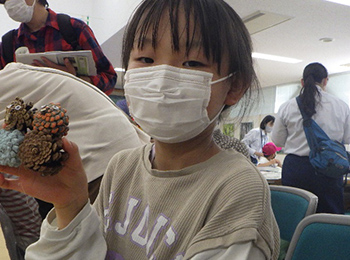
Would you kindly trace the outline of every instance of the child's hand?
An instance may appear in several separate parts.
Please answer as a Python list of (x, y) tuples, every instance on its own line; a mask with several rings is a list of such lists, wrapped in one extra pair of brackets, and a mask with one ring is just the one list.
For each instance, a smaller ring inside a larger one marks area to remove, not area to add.
[(18, 179), (5, 179), (1, 173), (0, 176), (0, 188), (16, 190), (47, 202), (53, 203), (56, 209), (56, 213), (58, 218), (58, 224), (61, 229), (68, 224), (79, 212), (88, 200), (88, 186), (86, 176), (79, 153), (77, 145), (63, 138), (63, 149), (70, 155), (67, 161), (63, 162), (64, 166), (62, 170), (57, 175), (43, 177), (40, 173), (26, 169), (22, 165), (18, 168), (14, 168), (6, 166), (0, 166), (0, 172), (3, 172), (18, 176)]
[(277, 166), (282, 167), (282, 165), (280, 161), (280, 160), (275, 158), (274, 160), (273, 158), (274, 164), (277, 164)]

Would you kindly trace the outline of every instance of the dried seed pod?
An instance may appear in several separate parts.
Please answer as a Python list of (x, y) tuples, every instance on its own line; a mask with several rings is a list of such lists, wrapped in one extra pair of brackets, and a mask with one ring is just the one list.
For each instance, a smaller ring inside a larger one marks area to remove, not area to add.
[(12, 167), (18, 167), (21, 163), (20, 159), (17, 154), (19, 149), (20, 143), (23, 141), (24, 137), (23, 133), (16, 129), (14, 130), (10, 130), (8, 131), (4, 129), (0, 129), (0, 165), (6, 165)]
[(68, 154), (62, 151), (62, 142), (61, 138), (54, 137), (50, 134), (47, 134), (42, 131), (33, 130), (25, 135), (24, 139), (19, 148), (18, 156), (21, 160), (23, 165), (27, 168), (37, 171), (41, 172), (43, 176), (57, 174), (61, 170), (62, 166), (62, 162), (68, 158)]
[(68, 126), (69, 122), (69, 118), (66, 113), (66, 109), (62, 108), (59, 103), (55, 104), (56, 103), (50, 103), (50, 104), (42, 106), (34, 115), (33, 125), (33, 129), (39, 132), (43, 132), (46, 134), (50, 134), (56, 137), (60, 138), (66, 135), (69, 129)]
[(11, 104), (6, 107), (5, 118), (5, 130), (12, 130), (16, 129), (22, 132), (22, 133), (26, 133), (28, 128), (32, 130), (33, 114), (36, 111), (30, 109), (34, 106), (31, 102), (27, 104), (20, 98), (16, 96), (16, 99), (10, 103)]

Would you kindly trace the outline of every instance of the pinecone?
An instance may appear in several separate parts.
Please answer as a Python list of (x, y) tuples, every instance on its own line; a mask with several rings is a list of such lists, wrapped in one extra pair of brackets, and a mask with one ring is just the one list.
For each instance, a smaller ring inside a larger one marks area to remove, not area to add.
[(6, 165), (12, 167), (17, 167), (19, 166), (21, 162), (18, 156), (17, 155), (19, 148), (20, 144), (23, 140), (24, 139), (24, 135), (18, 130), (17, 129), (8, 131), (4, 129), (0, 129), (0, 165)]
[(5, 130), (12, 130), (16, 129), (20, 131), (25, 134), (27, 132), (27, 128), (32, 129), (33, 113), (36, 111), (30, 109), (34, 106), (31, 102), (27, 104), (20, 98), (16, 96), (16, 99), (10, 103), (11, 104), (6, 107), (5, 118)]
[(66, 109), (62, 108), (59, 103), (55, 104), (56, 103), (50, 103), (50, 104), (42, 106), (40, 110), (37, 111), (34, 115), (33, 126), (33, 130), (37, 130), (39, 132), (43, 132), (46, 134), (50, 134), (56, 137), (60, 138), (66, 135), (69, 129), (68, 126), (69, 122), (69, 118), (66, 114)]
[(42, 173), (42, 176), (53, 175), (58, 173), (62, 168), (62, 162), (68, 159), (68, 154), (62, 150), (62, 139), (56, 137), (54, 138), (51, 134), (47, 134), (42, 131), (33, 130), (25, 135), (24, 139), (19, 148), (18, 155), (22, 162), (25, 167)]

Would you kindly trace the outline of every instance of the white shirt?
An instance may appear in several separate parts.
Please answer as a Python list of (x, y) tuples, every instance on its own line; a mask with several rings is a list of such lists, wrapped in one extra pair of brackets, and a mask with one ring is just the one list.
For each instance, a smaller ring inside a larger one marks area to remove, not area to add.
[[(271, 137), (272, 141), (278, 146), (285, 147), (284, 151), (288, 154), (294, 154), (300, 156), (308, 156), (310, 151), (305, 135), (302, 123), (303, 123), (302, 117), (295, 98), (294, 98), (281, 105), (281, 106), (276, 117)], [(344, 144), (350, 144), (350, 110), (348, 105), (338, 98), (324, 91), (319, 87), (317, 87), (320, 92), (320, 101), (316, 108), (316, 113), (312, 117), (323, 130), (332, 140), (336, 140)]]
[(248, 149), (250, 156), (251, 156), (258, 159), (258, 157), (253, 153), (258, 152), (262, 152), (262, 148), (268, 141), (268, 137), (264, 130), (263, 130), (259, 128), (255, 128), (253, 129), (252, 129), (246, 134), (242, 140), (243, 143), (245, 143)]

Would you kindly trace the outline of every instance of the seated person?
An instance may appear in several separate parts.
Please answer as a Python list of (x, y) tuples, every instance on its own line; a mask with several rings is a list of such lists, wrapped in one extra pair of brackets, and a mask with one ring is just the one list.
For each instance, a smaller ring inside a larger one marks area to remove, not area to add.
[(274, 143), (270, 142), (268, 143), (267, 143), (263, 146), (262, 151), (264, 156), (260, 158), (257, 166), (260, 167), (264, 167), (268, 166), (275, 167), (282, 167), (282, 165), (279, 159), (276, 159), (276, 152), (281, 150), (281, 147), (276, 147), (276, 145)]

